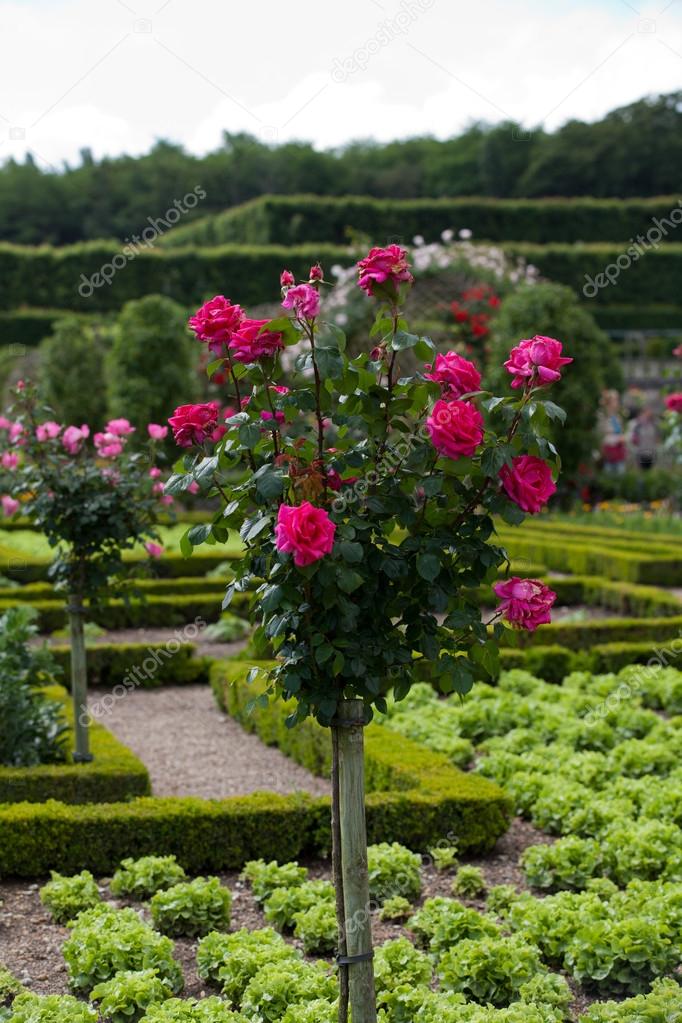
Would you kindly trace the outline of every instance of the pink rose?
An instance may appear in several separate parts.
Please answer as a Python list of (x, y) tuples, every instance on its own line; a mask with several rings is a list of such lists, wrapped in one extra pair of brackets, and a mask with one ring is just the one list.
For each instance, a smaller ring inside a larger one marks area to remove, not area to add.
[(11, 442), (22, 442), (21, 439), (24, 433), (24, 426), (20, 423), (16, 422), (9, 425), (9, 438)]
[(425, 375), (427, 379), (437, 382), (442, 385), (444, 397), (452, 399), (460, 398), (464, 394), (480, 390), (481, 384), (481, 375), (473, 363), (452, 350), (445, 354), (438, 354), (433, 365), (428, 365), (424, 368), (431, 371)]
[(378, 286), (382, 292), (389, 291), (394, 297), (398, 286), (402, 283), (411, 283), (414, 279), (410, 271), (407, 259), (407, 251), (395, 243), (384, 248), (376, 247), (372, 248), (367, 257), (357, 263), (359, 276), (358, 285), (370, 296), (375, 295)]
[(149, 423), (147, 427), (148, 434), (151, 439), (160, 441), (165, 439), (168, 433), (168, 427), (153, 423)]
[(682, 344), (681, 344), (675, 348), (672, 353), (675, 356), (682, 359)]
[(105, 432), (112, 434), (119, 437), (123, 437), (134, 433), (136, 428), (132, 426), (130, 422), (124, 418), (117, 418), (109, 421), (105, 427)]
[(665, 402), (666, 408), (671, 411), (679, 413), (682, 412), (682, 392), (677, 392), (671, 394), (666, 397)]
[(309, 275), (309, 279), (311, 282), (316, 281), (322, 281), (324, 278), (324, 272), (320, 264), (318, 263), (310, 267)]
[(8, 430), (12, 424), (8, 418), (4, 416), (0, 416), (0, 430)]
[(85, 441), (90, 435), (89, 427), (84, 423), (80, 428), (74, 426), (70, 426), (65, 429), (62, 438), (62, 444), (68, 454), (75, 455), (79, 453)]
[(514, 577), (507, 581), (494, 584), (493, 589), (501, 601), (498, 609), (512, 625), (533, 632), (539, 625), (551, 622), (550, 610), (556, 599), (556, 594), (541, 582), (537, 580)]
[(158, 479), (162, 474), (160, 467), (152, 467), (149, 471), (149, 477), (153, 479)]
[(160, 503), (166, 506), (170, 506), (174, 504), (174, 499), (172, 495), (168, 494), (164, 494), (160, 499)]
[(293, 309), (296, 315), (300, 319), (313, 319), (318, 315), (320, 308), (320, 297), (318, 291), (314, 287), (309, 284), (302, 284), (289, 288), (282, 302), (283, 309)]
[(299, 506), (280, 505), (275, 530), (276, 547), (280, 551), (293, 554), (294, 564), (298, 567), (310, 565), (332, 551), (336, 527), (325, 510), (314, 506), (306, 500)]
[(557, 489), (552, 477), (550, 466), (541, 459), (530, 455), (523, 455), (512, 458), (512, 468), (504, 465), (499, 473), (503, 488), (509, 498), (524, 511), (530, 514), (535, 514), (543, 508)]
[(164, 553), (164, 547), (154, 542), (150, 541), (145, 544), (145, 549), (149, 555), (153, 558), (160, 558)]
[(93, 439), (95, 447), (99, 456), (103, 458), (114, 458), (121, 454), (123, 450), (123, 441), (120, 436), (108, 431), (103, 433), (99, 432), (95, 434)]
[(504, 364), (508, 372), (513, 375), (512, 388), (549, 385), (561, 379), (561, 368), (574, 360), (562, 356), (562, 343), (552, 338), (537, 335), (530, 339), (523, 340), (510, 352), (510, 357)]
[(6, 517), (12, 517), (20, 507), (20, 502), (8, 495), (4, 495), (0, 498), (0, 502), (2, 506), (3, 515)]
[(18, 464), (18, 455), (11, 452), (4, 452), (0, 460), (3, 468), (10, 470), (12, 470), (16, 468)]
[(36, 431), (36, 437), (39, 442), (43, 442), (54, 439), (58, 436), (62, 429), (61, 425), (53, 421), (47, 421), (37, 426)]
[(295, 278), (292, 272), (288, 269), (284, 269), (280, 276), (280, 283), (281, 287), (292, 287), (295, 283)]
[(232, 335), (229, 344), (230, 353), (238, 361), (245, 363), (255, 363), (258, 359), (275, 356), (276, 352), (283, 348), (283, 341), (281, 332), (264, 330), (267, 320), (255, 320), (244, 318), (239, 327)]
[(153, 484), (152, 489), (152, 493), (158, 495), (164, 494), (165, 489), (164, 482), (158, 481)]
[(470, 403), (459, 400), (448, 401), (441, 399), (436, 402), (426, 424), (433, 445), (440, 454), (455, 460), (461, 457), (469, 457), (473, 455), (483, 439), (483, 420), (479, 411)]
[(187, 492), (193, 495), (199, 493), (200, 489), (199, 484), (194, 480), (187, 486)]
[(188, 404), (176, 408), (173, 416), (169, 418), (169, 423), (173, 431), (174, 440), (178, 446), (185, 447), (201, 444), (208, 438), (215, 429), (218, 423), (218, 408), (215, 402), (200, 404)]
[(243, 311), (239, 305), (232, 304), (228, 298), (218, 295), (206, 303), (189, 319), (188, 324), (199, 340), (208, 342), (209, 349), (219, 355), (223, 353), (224, 347), (229, 341), (232, 333), (238, 329), (244, 317)]

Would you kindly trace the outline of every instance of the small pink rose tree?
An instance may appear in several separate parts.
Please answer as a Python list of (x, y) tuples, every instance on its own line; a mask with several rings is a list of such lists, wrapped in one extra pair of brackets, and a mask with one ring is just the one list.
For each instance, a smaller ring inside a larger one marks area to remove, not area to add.
[[(253, 615), (278, 654), (267, 691), (295, 702), (290, 726), (311, 714), (332, 730), (334, 756), (333, 819), (335, 874), (339, 886), (340, 952), (349, 962), (353, 1023), (375, 1021), (369, 923), (346, 929), (345, 919), (361, 920), (368, 901), (364, 804), (353, 804), (353, 791), (362, 791), (362, 727), (376, 709), (384, 712), (389, 695), (404, 698), (416, 677), (429, 678), (443, 693), (468, 693), (479, 674), (496, 676), (500, 640), (506, 627), (533, 629), (548, 620), (554, 596), (540, 581), (513, 578), (495, 587), (501, 603), (491, 623), (482, 621), (477, 594), (480, 586), (495, 583), (508, 555), (495, 539), (493, 515), (515, 524), (541, 510), (555, 490), (556, 450), (542, 433), (549, 420), (564, 418), (545, 393), (568, 363), (557, 340), (540, 336), (519, 342), (509, 355), (510, 393), (499, 397), (482, 390), (478, 368), (455, 352), (437, 356), (430, 340), (409, 332), (401, 310), (413, 279), (404, 248), (375, 248), (359, 264), (359, 285), (378, 306), (366, 354), (347, 359), (343, 332), (323, 318), (324, 273), (314, 266), (307, 281), (297, 284), (288, 270), (281, 275), (282, 306), (292, 314), (267, 323), (249, 320), (241, 308), (220, 295), (201, 307), (189, 324), (216, 357), (208, 371), (227, 373), (232, 386), (227, 417), (213, 404), (180, 407), (169, 420), (179, 446), (190, 449), (166, 489), (173, 494), (197, 483), (205, 494), (219, 494), (225, 504), (211, 525), (195, 527), (184, 538), (185, 551), (202, 542), (225, 542), (229, 529), (239, 529), (245, 551), (226, 594), (226, 607), (235, 591), (253, 590)], [(297, 345), (293, 374), (282, 387), (281, 351)], [(401, 355), (411, 348), (424, 370), (408, 377), (401, 374)], [(347, 971), (342, 970), (341, 1019), (345, 1019)]]
[(135, 428), (124, 418), (110, 420), (102, 432), (92, 432), (87, 424), (66, 427), (45, 416), (32, 387), (21, 384), (10, 419), (0, 417), (0, 444), (2, 467), (2, 506), (5, 517), (21, 512), (43, 533), (57, 554), (49, 572), (57, 587), (67, 593), (71, 635), (71, 668), (76, 744), (74, 759), (82, 762), (90, 759), (88, 729), (86, 653), (83, 628), (86, 606), (106, 597), (123, 570), (122, 552), (147, 539), (147, 552), (154, 558), (163, 551), (155, 542), (156, 510), (164, 484), (153, 482), (161, 470), (149, 468), (154, 456), (155, 441), (164, 438), (167, 427), (150, 424), (150, 447), (146, 452), (132, 450), (127, 443)]

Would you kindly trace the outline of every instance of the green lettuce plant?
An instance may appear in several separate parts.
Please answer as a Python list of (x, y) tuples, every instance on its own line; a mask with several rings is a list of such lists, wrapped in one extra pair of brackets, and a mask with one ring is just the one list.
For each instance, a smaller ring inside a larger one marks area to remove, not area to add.
[(143, 900), (150, 898), (158, 892), (186, 880), (187, 876), (174, 855), (162, 856), (149, 855), (138, 859), (127, 858), (122, 861), (120, 867), (115, 873), (110, 884), (111, 893), (116, 896), (127, 896)]
[(52, 871), (50, 881), (40, 889), (40, 900), (50, 912), (54, 921), (61, 924), (66, 924), (75, 919), (80, 912), (96, 905), (101, 902), (101, 894), (92, 874), (86, 869), (79, 874), (69, 877), (63, 876), (56, 872)]

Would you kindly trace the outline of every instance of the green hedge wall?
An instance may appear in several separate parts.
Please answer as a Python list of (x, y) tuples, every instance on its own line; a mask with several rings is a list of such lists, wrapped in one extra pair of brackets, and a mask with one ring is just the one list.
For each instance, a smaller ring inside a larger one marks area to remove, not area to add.
[[(181, 578), (202, 576), (237, 556), (226, 549), (219, 552), (195, 552), (188, 559), (179, 554), (165, 554), (154, 562), (154, 571), (161, 578)], [(0, 575), (24, 583), (36, 582), (47, 579), (52, 559), (38, 556), (31, 556), (5, 545), (0, 545)], [(125, 559), (128, 565), (134, 565), (136, 558)], [(148, 559), (139, 557), (140, 564), (147, 563)]]
[[(0, 278), (5, 286), (0, 294), (0, 308), (8, 309), (31, 303), (37, 291), (44, 303), (54, 308), (94, 313), (118, 310), (125, 302), (149, 294), (164, 294), (189, 307), (217, 293), (227, 293), (246, 306), (275, 300), (280, 270), (286, 265), (299, 277), (318, 259), (328, 268), (336, 263), (347, 264), (357, 257), (346, 248), (321, 244), (295, 247), (273, 246), (230, 246), (196, 249), (179, 248), (145, 252), (116, 274), (110, 286), (99, 287), (86, 298), (77, 291), (82, 274), (88, 278), (119, 252), (114, 244), (95, 242), (55, 249), (48, 247), (33, 248), (0, 244)], [(672, 242), (651, 251), (621, 274), (618, 286), (604, 287), (589, 304), (590, 308), (622, 302), (625, 293), (629, 303), (665, 303), (678, 292), (682, 275), (682, 244)], [(543, 276), (570, 286), (581, 295), (586, 275), (593, 277), (615, 262), (623, 250), (622, 244), (535, 244), (512, 242), (504, 246), (511, 256), (522, 258), (538, 267)], [(5, 337), (9, 343), (17, 338)]]
[[(195, 643), (179, 642), (177, 649), (166, 643), (135, 643), (121, 644), (105, 643), (87, 644), (88, 687), (104, 687), (111, 688), (117, 685), (134, 685), (143, 688), (152, 688), (164, 685), (175, 685), (208, 682), (210, 658), (196, 656), (197, 649)], [(62, 672), (62, 677), (66, 684), (70, 685), (70, 646), (52, 646), (51, 651)]]
[[(330, 800), (301, 795), (257, 794), (212, 801), (190, 798), (139, 798), (130, 802), (71, 806), (57, 801), (0, 805), (0, 876), (37, 877), (53, 869), (69, 873), (86, 867), (99, 875), (112, 872), (123, 857), (173, 853), (191, 873), (240, 868), (247, 859), (261, 857), (280, 861), (327, 852), (330, 846)], [(417, 849), (427, 849), (452, 832), (462, 850), (488, 851), (508, 826), (511, 807), (502, 790), (484, 779), (455, 770), (446, 758), (376, 725), (367, 728), (368, 832), (370, 842), (398, 840)], [(327, 763), (329, 733), (309, 724), (288, 733), (284, 725), (287, 709), (279, 702), (260, 710), (257, 729), (264, 734), (290, 736), (290, 751), (312, 766)], [(225, 694), (233, 683), (242, 709), (255, 690), (244, 683), (248, 665), (225, 662), (214, 666), (212, 678), (216, 690)]]
[(676, 197), (625, 200), (584, 198), (531, 200), (474, 198), (452, 199), (385, 200), (356, 196), (336, 198), (308, 195), (266, 196), (177, 228), (164, 237), (162, 244), (167, 248), (190, 244), (206, 246), (226, 244), (270, 244), (293, 245), (309, 242), (345, 243), (354, 234), (369, 235), (377, 245), (394, 240), (411, 243), (413, 236), (420, 235), (428, 241), (437, 241), (445, 229), (469, 228), (475, 237), (495, 241), (560, 242), (625, 241), (651, 228), (653, 217), (664, 218), (679, 204)]
[[(217, 621), (221, 613), (221, 596), (216, 593), (205, 594), (175, 595), (151, 595), (143, 602), (129, 603), (116, 598), (102, 607), (88, 608), (87, 619), (107, 629), (170, 627), (179, 626), (200, 620), (208, 624)], [(37, 613), (38, 628), (42, 632), (51, 632), (67, 625), (67, 618), (64, 600), (30, 600), (30, 605)], [(20, 595), (8, 600), (0, 600), (0, 615), (10, 608), (22, 603)], [(249, 601), (248, 594), (239, 594), (240, 600), (233, 602), (232, 610), (235, 614), (246, 610), (245, 603)]]
[[(27, 309), (17, 309), (7, 312), (0, 312), (0, 341), (5, 344), (11, 343), (34, 347), (38, 345), (45, 338), (51, 334), (54, 324), (65, 315), (65, 309), (41, 309), (29, 308)], [(83, 314), (83, 319), (88, 319), (87, 315)]]
[[(604, 608), (637, 618), (644, 618), (666, 616), (674, 617), (682, 615), (682, 600), (673, 593), (656, 587), (608, 580), (595, 576), (573, 576), (567, 577), (537, 576), (557, 594), (557, 605), (573, 606), (582, 605)], [(479, 601), (485, 606), (491, 606), (497, 601), (489, 588), (482, 588), (478, 594)]]
[[(26, 768), (0, 766), (0, 804), (23, 802), (38, 803), (57, 798), (63, 803), (73, 804), (117, 802), (124, 799), (148, 795), (151, 791), (148, 773), (141, 761), (100, 724), (92, 724), (90, 731), (91, 750), (94, 758), (90, 764), (75, 764), (69, 759), (67, 763)], [(48, 696), (63, 703), (69, 722), (73, 722), (72, 706), (65, 689), (59, 685), (45, 689)], [(72, 742), (71, 732), (67, 741)]]
[(558, 645), (538, 645), (520, 649), (502, 648), (500, 658), (501, 669), (522, 668), (547, 681), (559, 684), (573, 671), (588, 671), (594, 674), (617, 672), (626, 666), (635, 664), (672, 666), (682, 670), (682, 638), (678, 635), (672, 639), (654, 644), (650, 642), (615, 642), (599, 644), (587, 649), (572, 649)]
[(595, 306), (590, 308), (599, 326), (606, 331), (649, 330), (682, 330), (682, 306), (668, 304), (650, 305), (639, 304), (635, 305), (619, 304), (614, 304), (606, 306)]
[(526, 558), (544, 563), (550, 570), (581, 575), (596, 575), (612, 579), (656, 586), (682, 586), (682, 559), (676, 554), (647, 555), (643, 553), (612, 548), (593, 539), (572, 542), (564, 536), (560, 538), (526, 533), (505, 533), (501, 531), (500, 538), (507, 552), (514, 558)]
[(558, 645), (578, 650), (606, 643), (630, 642), (655, 644), (668, 642), (678, 635), (682, 635), (682, 616), (662, 618), (623, 618), (605, 619), (597, 618), (591, 621), (562, 623), (561, 621), (541, 626), (537, 632), (518, 631), (517, 644), (522, 647), (540, 644)]

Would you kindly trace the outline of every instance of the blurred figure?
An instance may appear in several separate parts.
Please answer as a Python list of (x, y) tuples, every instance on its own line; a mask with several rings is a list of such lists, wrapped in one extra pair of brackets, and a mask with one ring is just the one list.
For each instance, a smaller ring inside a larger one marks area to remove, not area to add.
[(600, 441), (600, 454), (604, 471), (619, 474), (625, 471), (627, 448), (624, 429), (624, 424), (620, 406), (620, 396), (616, 390), (605, 390), (602, 395), (600, 412), (598, 418), (598, 430)]
[(638, 464), (641, 470), (650, 470), (655, 464), (659, 440), (659, 432), (654, 411), (650, 406), (645, 406), (632, 422), (628, 438), (635, 450)]

